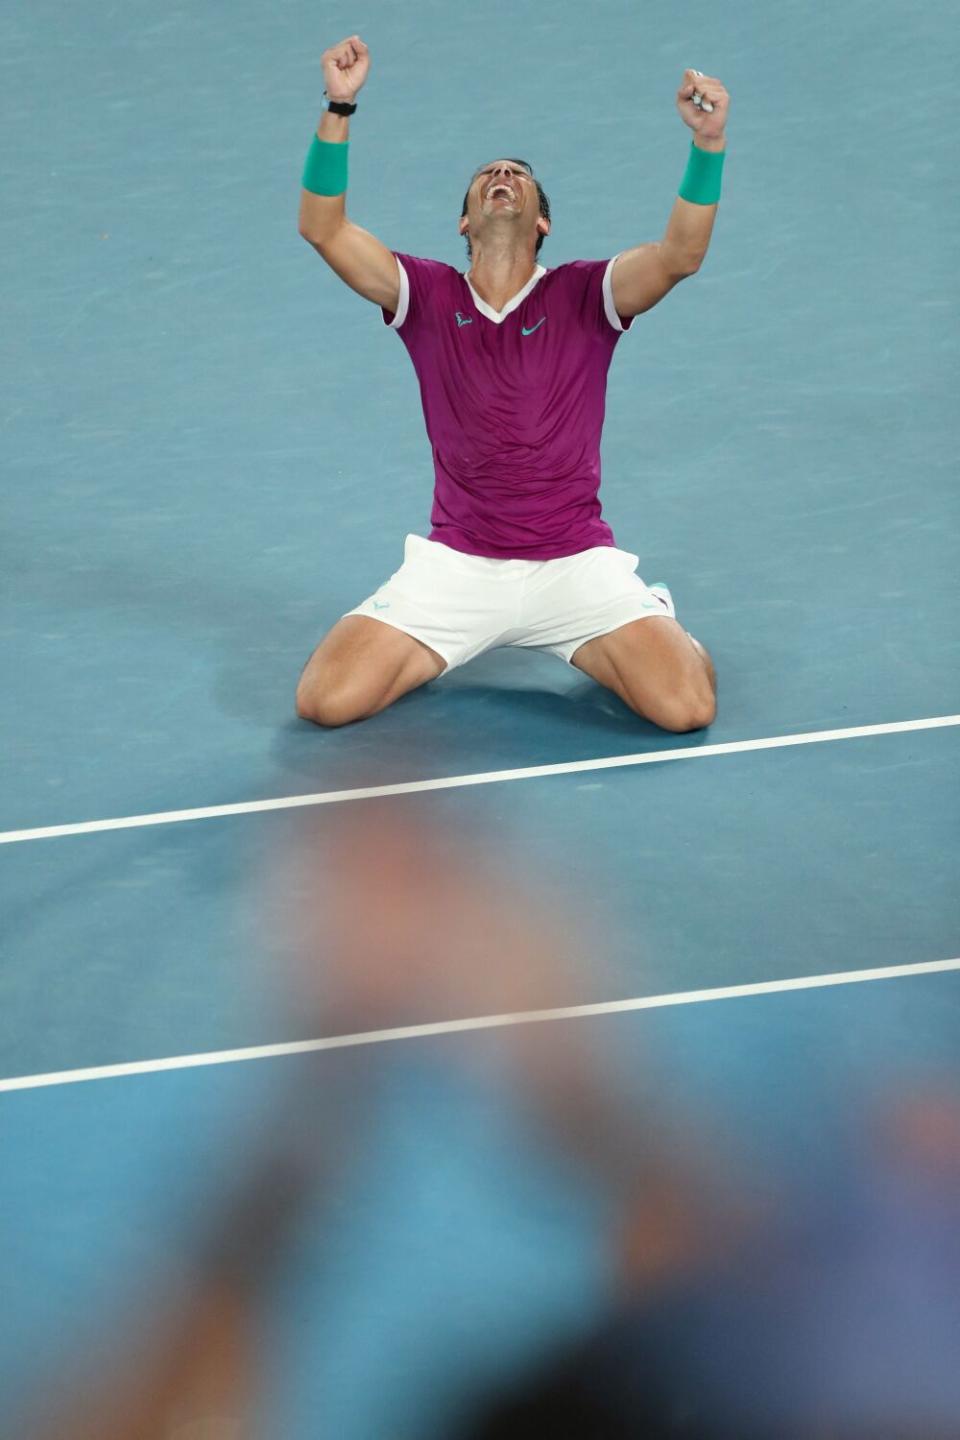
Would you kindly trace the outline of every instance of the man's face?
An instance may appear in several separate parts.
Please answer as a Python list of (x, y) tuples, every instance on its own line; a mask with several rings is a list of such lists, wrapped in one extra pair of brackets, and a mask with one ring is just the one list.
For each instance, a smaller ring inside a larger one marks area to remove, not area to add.
[(529, 171), (514, 161), (498, 160), (483, 167), (475, 173), (470, 185), (468, 197), (468, 214), (460, 220), (460, 235), (464, 234), (469, 227), (473, 235), (484, 231), (491, 219), (495, 224), (501, 219), (521, 223), (534, 236), (541, 230), (545, 233), (548, 228), (545, 221), (539, 222), (539, 198), (536, 184)]

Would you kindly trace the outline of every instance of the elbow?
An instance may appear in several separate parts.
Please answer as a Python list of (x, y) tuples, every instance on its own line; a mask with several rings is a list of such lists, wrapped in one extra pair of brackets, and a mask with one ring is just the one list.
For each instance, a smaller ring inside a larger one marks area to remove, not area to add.
[(678, 259), (675, 271), (676, 280), (682, 280), (696, 274), (700, 269), (705, 255), (686, 255)]
[(321, 254), (324, 247), (334, 236), (344, 222), (341, 216), (332, 223), (318, 224), (316, 215), (311, 218), (301, 213), (299, 220), (298, 230), (301, 237)]
[(319, 233), (314, 229), (307, 225), (301, 224), (299, 227), (299, 233), (303, 240), (313, 247), (318, 253), (322, 254), (322, 248), (326, 241), (329, 237)]
[(694, 274), (699, 270), (704, 258), (703, 252), (666, 249), (661, 243), (660, 252), (662, 262), (672, 285)]

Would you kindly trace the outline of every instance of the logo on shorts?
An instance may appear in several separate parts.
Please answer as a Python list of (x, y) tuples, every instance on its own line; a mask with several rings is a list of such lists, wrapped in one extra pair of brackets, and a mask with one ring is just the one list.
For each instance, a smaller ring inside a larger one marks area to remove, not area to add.
[(542, 317), (537, 323), (537, 324), (530, 328), (522, 327), (522, 335), (526, 336), (535, 332), (545, 321), (547, 317)]
[(381, 610), (389, 608), (390, 602), (379, 602), (374, 599), (373, 604), (374, 609)]
[(473, 323), (473, 317), (465, 316), (457, 310), (456, 317), (458, 328), (468, 324)]

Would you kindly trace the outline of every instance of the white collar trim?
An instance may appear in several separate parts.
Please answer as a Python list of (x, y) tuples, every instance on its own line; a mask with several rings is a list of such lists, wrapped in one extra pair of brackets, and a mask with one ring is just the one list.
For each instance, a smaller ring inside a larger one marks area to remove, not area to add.
[(500, 324), (517, 308), (532, 290), (546, 272), (546, 267), (538, 264), (535, 268), (534, 273), (523, 289), (510, 299), (501, 311), (497, 312), (478, 295), (465, 272), (460, 272), (466, 281), (474, 302), (480, 313), (495, 323)]

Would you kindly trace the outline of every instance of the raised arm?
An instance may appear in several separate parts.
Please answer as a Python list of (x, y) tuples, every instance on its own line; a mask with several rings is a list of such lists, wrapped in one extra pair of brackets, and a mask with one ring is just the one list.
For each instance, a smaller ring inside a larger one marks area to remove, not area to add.
[[(395, 312), (399, 301), (399, 270), (395, 256), (374, 236), (346, 218), (346, 163), (350, 118), (324, 110), (304, 175), (298, 230), (346, 284), (372, 302)], [(322, 63), (327, 99), (352, 104), (369, 71), (369, 49), (356, 35), (323, 52)]]
[[(687, 69), (677, 96), (677, 107), (684, 122), (694, 133), (689, 163), (662, 240), (622, 252), (614, 266), (611, 277), (614, 302), (618, 314), (625, 318), (640, 314), (656, 305), (680, 280), (698, 271), (708, 248), (717, 210), (729, 97), (720, 81)], [(695, 94), (713, 108), (709, 112), (694, 100)]]

